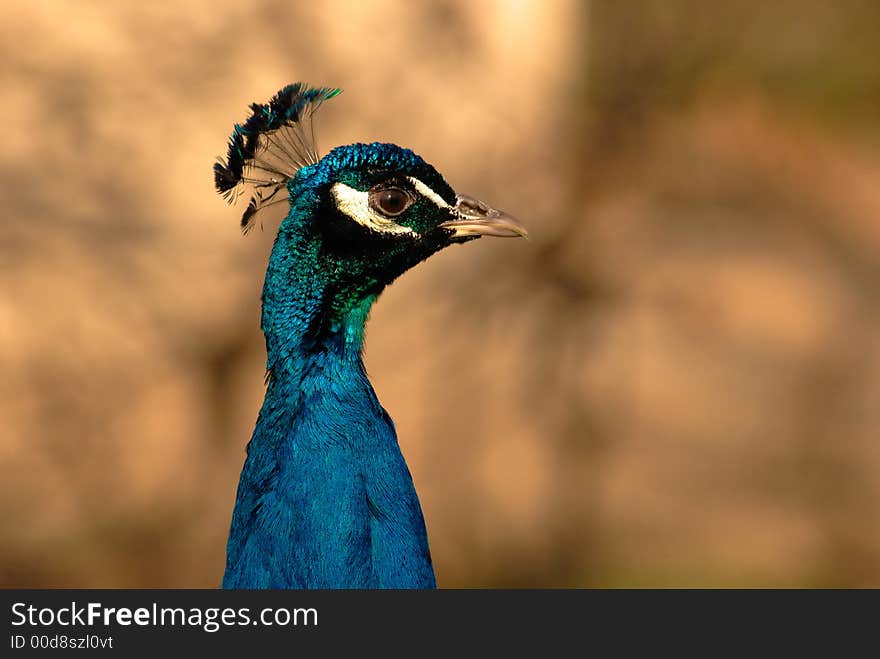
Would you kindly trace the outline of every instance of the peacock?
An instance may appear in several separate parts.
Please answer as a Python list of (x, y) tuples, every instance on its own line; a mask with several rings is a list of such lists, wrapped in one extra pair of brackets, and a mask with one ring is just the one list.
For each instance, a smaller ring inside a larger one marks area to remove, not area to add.
[(526, 229), (510, 216), (472, 197), (457, 195), (436, 169), (410, 150), (390, 143), (358, 143), (337, 147), (321, 158), (316, 149), (313, 116), (319, 107), (342, 90), (296, 83), (284, 87), (266, 103), (252, 103), (247, 121), (234, 125), (225, 158), (214, 164), (215, 188), (232, 204), (243, 194), (250, 197), (240, 223), (246, 234), (262, 209), (285, 202), (290, 208), (279, 227), (269, 259), (262, 294), (262, 326), (267, 350), (266, 391), (241, 472), (229, 533), (223, 587), (236, 589), (435, 588), (436, 584), (424, 519), (413, 481), (398, 444), (394, 423), (379, 401), (365, 371), (362, 356), (365, 323), (371, 307), (384, 288), (398, 276), (445, 247), (485, 236), (526, 237)]

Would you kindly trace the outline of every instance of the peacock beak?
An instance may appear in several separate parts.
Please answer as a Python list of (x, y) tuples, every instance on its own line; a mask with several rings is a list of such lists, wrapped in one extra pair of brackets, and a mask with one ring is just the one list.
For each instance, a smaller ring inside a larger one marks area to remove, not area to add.
[(444, 222), (438, 226), (453, 230), (453, 238), (476, 236), (519, 237), (528, 238), (528, 233), (524, 226), (516, 219), (504, 212), (489, 206), (483, 202), (465, 195), (457, 195), (456, 204), (452, 211), (455, 215), (455, 219)]

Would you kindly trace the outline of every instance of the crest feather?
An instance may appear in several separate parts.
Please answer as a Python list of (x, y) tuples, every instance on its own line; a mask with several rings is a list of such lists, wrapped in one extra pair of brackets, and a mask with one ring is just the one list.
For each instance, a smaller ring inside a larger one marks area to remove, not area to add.
[(246, 233), (252, 228), (256, 214), (267, 206), (287, 200), (287, 183), (301, 167), (317, 163), (320, 159), (314, 137), (313, 115), (323, 102), (337, 96), (342, 90), (335, 88), (313, 88), (303, 83), (295, 83), (285, 87), (275, 94), (267, 104), (255, 103), (250, 104), (251, 114), (243, 124), (236, 124), (229, 139), (226, 158), (214, 164), (215, 189), (230, 203), (235, 203), (245, 189), (250, 189), (251, 197), (241, 220), (242, 231)]

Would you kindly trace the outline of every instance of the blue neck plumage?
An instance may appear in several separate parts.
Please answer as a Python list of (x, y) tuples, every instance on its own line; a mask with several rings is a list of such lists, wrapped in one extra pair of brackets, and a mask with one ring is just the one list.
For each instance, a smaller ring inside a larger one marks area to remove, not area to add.
[(301, 396), (317, 385), (324, 383), (335, 388), (370, 387), (363, 369), (362, 354), (364, 327), (371, 307), (376, 298), (375, 293), (341, 306), (335, 303), (333, 285), (322, 274), (318, 245), (313, 241), (301, 240), (296, 231), (283, 226), (278, 235), (269, 264), (263, 291), (262, 328), (266, 339), (269, 388), (266, 399), (282, 396), (289, 406), (288, 411), (294, 411)]

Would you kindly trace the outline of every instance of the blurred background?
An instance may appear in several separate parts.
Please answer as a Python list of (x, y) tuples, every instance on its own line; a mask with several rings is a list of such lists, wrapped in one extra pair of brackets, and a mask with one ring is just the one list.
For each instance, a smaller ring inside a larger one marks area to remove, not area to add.
[(0, 585), (39, 587), (217, 587), (222, 576), (229, 519), (246, 445), (263, 395), (264, 343), (259, 328), (259, 293), (277, 218), (244, 239), (237, 230), (241, 209), (229, 208), (213, 190), (211, 166), (251, 101), (265, 101), (282, 85), (298, 80), (345, 88), (316, 118), (321, 149), (356, 141), (390, 141), (414, 148), (458, 189), (519, 215), (533, 233), (531, 242), (486, 240), (447, 250), (398, 280), (379, 300), (368, 328), (366, 362), (378, 394), (395, 421), (424, 508), (439, 584), (444, 587), (623, 586), (880, 586), (880, 5), (873, 1), (702, 2), (698, 0), (590, 1), (254, 2), (107, 2), (11, 3), (0, 26), (4, 139), (0, 162), (5, 223), (0, 244)]

